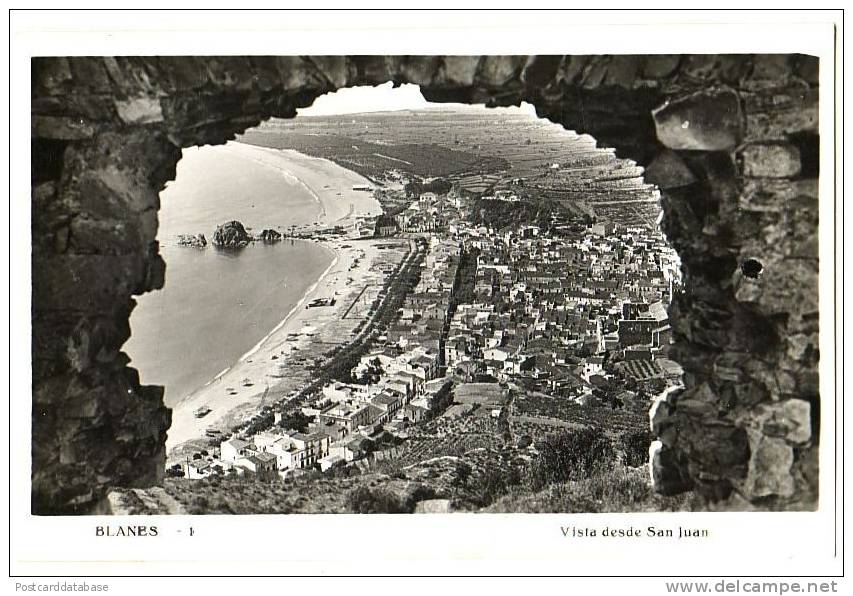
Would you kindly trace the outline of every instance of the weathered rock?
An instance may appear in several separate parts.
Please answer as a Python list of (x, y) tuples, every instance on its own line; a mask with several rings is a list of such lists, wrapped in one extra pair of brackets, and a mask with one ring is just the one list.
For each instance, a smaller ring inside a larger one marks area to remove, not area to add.
[[(353, 75), (353, 70), (346, 57), (342, 56), (313, 56), (306, 59), (308, 63), (317, 68), (322, 77), (336, 88), (347, 86), (349, 80)], [(293, 60), (298, 61), (303, 59), (299, 58), (289, 59), (287, 56), (278, 60), (286, 60), (285, 64), (280, 66), (280, 71), (284, 65), (289, 73), (294, 71), (298, 74), (301, 68), (294, 68)]]
[(131, 99), (116, 102), (116, 109), (121, 120), (128, 124), (145, 124), (158, 122), (162, 122), (164, 118), (162, 108), (159, 99), (148, 97), (139, 97)]
[(744, 175), (752, 177), (765, 177), (778, 178), (793, 177), (799, 174), (801, 168), (800, 153), (796, 146), (789, 143), (753, 143), (746, 146), (741, 153), (744, 165)]
[(734, 274), (734, 279), (733, 286), (735, 289), (735, 298), (738, 302), (747, 303), (756, 303), (761, 300), (763, 292), (762, 284), (757, 280), (744, 277), (738, 269)]
[(657, 185), (662, 189), (670, 189), (688, 186), (696, 182), (697, 179), (684, 162), (674, 151), (669, 150), (665, 150), (656, 157), (646, 169), (644, 178), (646, 182)]
[(725, 151), (734, 149), (743, 137), (743, 120), (738, 95), (730, 89), (724, 88), (710, 91), (704, 91), (671, 100), (652, 111), (658, 140), (664, 145), (676, 150)]
[(206, 68), (208, 75), (208, 80), (214, 85), (233, 90), (246, 91), (252, 89), (255, 77), (248, 57), (240, 56), (219, 56), (209, 58), (198, 63), (202, 69)]
[(791, 56), (786, 54), (770, 54), (766, 55), (756, 56), (752, 75), (754, 79), (764, 79), (776, 81), (789, 75), (791, 71), (791, 67), (790, 62)]
[(200, 233), (198, 234), (182, 234), (178, 236), (177, 243), (182, 246), (188, 246), (198, 248), (202, 248), (206, 247), (207, 243), (206, 237)]
[(788, 345), (787, 354), (791, 359), (799, 361), (805, 358), (809, 350), (815, 350), (818, 344), (818, 339), (816, 334), (807, 335), (805, 334), (793, 334), (787, 338)]
[(35, 185), (33, 188), (32, 199), (34, 204), (40, 208), (46, 208), (47, 204), (55, 197), (56, 191), (56, 183), (52, 181), (51, 181)]
[(447, 56), (444, 60), (443, 76), (446, 82), (453, 85), (472, 85), (476, 74), (479, 63), (479, 57), (467, 56)]
[(525, 62), (524, 58), (517, 56), (487, 56), (482, 59), (479, 65), (476, 75), (478, 81), (490, 86), (501, 86), (517, 78)]
[(792, 443), (800, 444), (808, 441), (811, 437), (810, 405), (807, 401), (799, 399), (792, 399), (776, 403), (759, 405), (750, 419), (751, 424), (763, 434), (768, 436), (782, 438)]
[(534, 89), (545, 86), (553, 81), (560, 67), (562, 56), (531, 56), (525, 64), (520, 77), (522, 82), (530, 89)]
[(610, 61), (607, 67), (607, 72), (604, 80), (605, 84), (627, 88), (631, 88), (635, 84), (642, 60), (640, 57), (631, 55), (620, 55), (611, 57)]
[[(715, 417), (707, 417), (703, 420), (691, 419), (682, 416), (686, 427), (679, 435), (680, 447), (686, 449), (695, 463), (700, 465), (704, 474), (720, 478), (738, 478), (744, 475), (750, 451), (746, 431), (731, 424), (722, 423)], [(683, 431), (688, 429), (692, 430), (689, 434)]]
[(111, 82), (103, 63), (102, 59), (95, 57), (80, 57), (70, 62), (70, 64), (75, 79), (80, 81), (95, 93), (109, 93), (112, 89)]
[(819, 81), (819, 60), (816, 56), (799, 55), (796, 57), (794, 69), (796, 74), (811, 84), (817, 85)]
[(402, 80), (407, 81), (412, 84), (426, 86), (430, 86), (441, 70), (443, 59), (437, 56), (407, 56), (400, 59), (396, 66), (399, 70)]
[(681, 70), (686, 76), (696, 79), (712, 79), (718, 66), (719, 56), (712, 54), (695, 54), (684, 57), (684, 63)]
[(671, 55), (661, 54), (659, 55), (651, 55), (646, 57), (643, 64), (642, 73), (644, 77), (655, 79), (665, 78), (672, 74), (678, 66), (682, 57), (678, 55)]
[(801, 180), (775, 179), (747, 179), (744, 184), (738, 204), (739, 208), (751, 211), (764, 212), (782, 212), (794, 209), (799, 205), (807, 205), (817, 200), (817, 188), (813, 179)]
[(126, 292), (128, 297), (143, 279), (143, 259), (137, 255), (112, 256), (91, 254), (67, 254), (44, 258), (34, 259), (33, 287), (34, 293), (34, 307), (42, 309), (74, 309), (80, 312), (108, 312), (113, 308), (116, 297)]
[(282, 237), (282, 234), (275, 230), (271, 229), (266, 229), (259, 235), (260, 240), (266, 243), (272, 243), (280, 241)]
[(753, 441), (748, 475), (744, 484), (745, 495), (750, 499), (771, 496), (790, 497), (794, 492), (795, 488), (791, 468), (794, 460), (793, 449), (781, 439), (759, 435)]
[(652, 480), (656, 490), (663, 494), (669, 495), (681, 493), (691, 489), (693, 485), (689, 478), (683, 472), (683, 466), (676, 461), (672, 450), (664, 445), (652, 453), (650, 463)]
[(34, 137), (67, 140), (78, 140), (92, 137), (95, 133), (95, 129), (93, 125), (80, 118), (45, 116), (34, 116), (33, 120), (32, 133)]
[(241, 222), (234, 220), (216, 227), (212, 239), (212, 244), (217, 247), (228, 248), (237, 248), (245, 246), (253, 239), (247, 232)]
[(747, 131), (745, 140), (780, 139), (789, 134), (804, 133), (817, 134), (819, 123), (818, 97), (812, 97), (807, 105), (795, 105), (786, 109), (772, 108), (770, 110), (746, 114), (746, 125)]
[(33, 81), (34, 88), (39, 94), (54, 95), (61, 94), (72, 81), (72, 74), (69, 59), (60, 57), (52, 58), (44, 58), (36, 57), (32, 59)]
[(434, 513), (451, 513), (453, 510), (450, 499), (429, 499), (418, 502), (415, 507), (414, 513), (425, 513), (429, 514)]

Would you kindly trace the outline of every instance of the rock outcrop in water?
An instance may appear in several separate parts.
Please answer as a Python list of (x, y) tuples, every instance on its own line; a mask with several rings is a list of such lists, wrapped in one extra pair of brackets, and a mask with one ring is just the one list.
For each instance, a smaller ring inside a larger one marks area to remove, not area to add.
[[(260, 241), (269, 244), (281, 241), (283, 237), (281, 233), (273, 229), (265, 229), (259, 234), (255, 236), (249, 233), (239, 221), (234, 220), (218, 227), (214, 233), (212, 243), (218, 247), (242, 247), (251, 242)], [(205, 248), (208, 242), (204, 234), (179, 234), (177, 240), (178, 245), (199, 248)]]
[(254, 239), (247, 233), (242, 223), (236, 220), (233, 220), (217, 227), (213, 235), (212, 242), (214, 246), (225, 248), (237, 248), (245, 246)]
[(265, 243), (274, 243), (280, 241), (282, 238), (282, 234), (272, 229), (264, 229), (258, 238)]
[(198, 234), (182, 234), (178, 236), (178, 244), (182, 246), (188, 246), (198, 248), (205, 248), (207, 245), (207, 241), (205, 235), (200, 233)]

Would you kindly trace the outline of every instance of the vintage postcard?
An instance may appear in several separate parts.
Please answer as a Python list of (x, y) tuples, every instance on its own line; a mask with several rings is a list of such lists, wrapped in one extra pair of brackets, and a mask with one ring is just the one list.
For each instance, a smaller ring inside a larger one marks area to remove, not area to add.
[(12, 269), (29, 275), (12, 320), (10, 510), (12, 576), (210, 575), (557, 575), (693, 577), (816, 576), (828, 585), (842, 570), (841, 378), (835, 368), (841, 187), (838, 149), (840, 12), (667, 14), (631, 13), (442, 12), (174, 13), (15, 13), (11, 14), (12, 195), (30, 193), (30, 211), (13, 199)]

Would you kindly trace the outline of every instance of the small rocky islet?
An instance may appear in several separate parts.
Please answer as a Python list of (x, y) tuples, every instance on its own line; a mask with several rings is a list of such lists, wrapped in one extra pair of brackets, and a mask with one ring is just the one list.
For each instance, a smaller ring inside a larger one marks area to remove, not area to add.
[(200, 234), (179, 234), (177, 241), (178, 245), (183, 246), (188, 246), (198, 248), (205, 248), (208, 243), (204, 234), (198, 233)]
[[(257, 241), (269, 244), (281, 241), (283, 234), (273, 229), (265, 229), (257, 235), (251, 235), (239, 220), (232, 220), (216, 227), (211, 239), (211, 244), (218, 248), (240, 248)], [(180, 234), (177, 239), (177, 245), (186, 246), (197, 248), (206, 248), (208, 241), (203, 233), (197, 234)]]

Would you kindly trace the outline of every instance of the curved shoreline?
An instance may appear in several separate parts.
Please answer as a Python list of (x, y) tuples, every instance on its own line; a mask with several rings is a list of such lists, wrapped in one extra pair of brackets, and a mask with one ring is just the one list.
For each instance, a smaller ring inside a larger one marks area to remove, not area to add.
[[(336, 307), (327, 307), (316, 313), (305, 308), (309, 301), (319, 297), (342, 296), (358, 288), (357, 274), (352, 272), (368, 247), (345, 245), (345, 241), (304, 241), (324, 247), (333, 256), (330, 264), (277, 324), (231, 366), (226, 368), (200, 387), (178, 400), (173, 406), (172, 425), (168, 432), (167, 453), (188, 441), (203, 438), (206, 428), (229, 425), (240, 413), (260, 404), (267, 389), (275, 386), (283, 376), (279, 372), (288, 366), (294, 353), (304, 348), (311, 340), (312, 334), (303, 333), (310, 326), (323, 326), (340, 314), (343, 300)], [(319, 227), (331, 227), (347, 220), (354, 221), (357, 203), (359, 215), (381, 213), (381, 208), (372, 195), (331, 187), (342, 184), (349, 186), (359, 183), (361, 176), (330, 161), (306, 156), (293, 152), (229, 143), (228, 151), (273, 168), (289, 178), (296, 178), (321, 204), (322, 214), (317, 223)], [(197, 419), (193, 414), (201, 405), (211, 409), (210, 414)]]
[(228, 366), (202, 385), (179, 399), (176, 403), (172, 405), (173, 410), (179, 407), (184, 402), (195, 395), (201, 390), (213, 384), (241, 363), (245, 362), (260, 350), (264, 345), (270, 339), (286, 325), (288, 321), (306, 305), (311, 295), (328, 275), (338, 262), (340, 256), (338, 251), (322, 242), (296, 239), (297, 241), (310, 243), (329, 251), (332, 255), (332, 260), (329, 265), (307, 289), (282, 320), (278, 322), (275, 326), (246, 352), (240, 356), (235, 364)]
[(320, 211), (320, 217), (325, 218), (327, 214), (325, 205), (316, 191), (297, 176), (288, 170), (266, 160), (261, 158), (262, 153), (260, 151), (255, 155), (248, 155), (245, 150), (241, 151), (235, 149), (235, 144), (244, 147), (250, 147), (254, 149), (265, 149), (259, 147), (234, 141), (226, 144), (223, 148), (240, 157), (269, 168), (281, 174), (288, 179), (304, 188), (314, 200), (317, 204)]
[[(299, 310), (301, 306), (305, 306), (311, 293), (313, 293), (328, 274), (337, 263), (339, 259), (337, 252), (334, 252), (333, 262), (324, 270), (313, 284), (307, 288), (300, 299), (280, 322), (268, 333), (248, 351), (239, 358), (238, 362), (243, 362), (255, 354), (271, 336), (282, 329), (289, 319)], [(328, 248), (320, 243), (318, 243), (321, 247)]]

